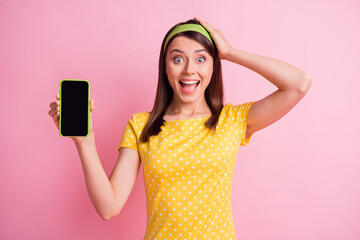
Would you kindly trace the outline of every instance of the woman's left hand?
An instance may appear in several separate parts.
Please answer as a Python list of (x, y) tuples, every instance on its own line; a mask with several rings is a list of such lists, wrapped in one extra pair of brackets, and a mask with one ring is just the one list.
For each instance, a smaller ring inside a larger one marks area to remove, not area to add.
[(208, 23), (199, 19), (200, 18), (194, 17), (194, 19), (199, 21), (201, 24), (201, 25), (205, 27), (210, 34), (215, 43), (218, 50), (218, 55), (220, 59), (226, 59), (226, 57), (228, 53), (231, 49), (232, 48), (225, 38), (221, 31), (218, 29), (217, 29)]

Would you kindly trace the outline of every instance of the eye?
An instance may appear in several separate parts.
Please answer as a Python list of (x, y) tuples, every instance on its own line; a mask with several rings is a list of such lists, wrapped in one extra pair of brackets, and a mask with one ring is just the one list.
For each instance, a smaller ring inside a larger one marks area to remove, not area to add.
[(174, 57), (173, 59), (175, 63), (180, 63), (182, 59), (183, 58), (178, 57)]
[(199, 57), (198, 60), (202, 60), (198, 62), (204, 62), (205, 61), (205, 57)]

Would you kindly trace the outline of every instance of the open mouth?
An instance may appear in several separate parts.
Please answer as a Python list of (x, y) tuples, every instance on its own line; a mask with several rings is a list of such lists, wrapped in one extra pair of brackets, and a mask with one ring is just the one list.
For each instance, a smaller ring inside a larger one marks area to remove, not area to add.
[[(201, 82), (199, 81), (185, 81), (187, 82), (183, 81), (179, 81), (181, 85), (183, 88), (192, 87), (196, 88), (199, 84)], [(195, 84), (195, 87), (194, 86)]]
[(200, 82), (199, 80), (187, 81), (182, 81), (180, 80), (179, 82), (181, 86), (182, 91), (188, 94), (194, 93), (196, 91), (197, 87), (198, 86)]

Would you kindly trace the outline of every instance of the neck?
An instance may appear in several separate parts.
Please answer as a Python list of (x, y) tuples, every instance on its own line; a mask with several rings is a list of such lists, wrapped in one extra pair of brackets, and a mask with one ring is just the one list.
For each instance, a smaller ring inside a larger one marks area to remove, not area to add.
[(175, 98), (175, 96), (174, 96), (171, 103), (170, 104), (166, 111), (165, 115), (185, 115), (190, 116), (198, 114), (211, 114), (211, 110), (206, 102), (204, 95), (202, 98), (201, 98), (193, 102), (183, 102), (179, 99)]

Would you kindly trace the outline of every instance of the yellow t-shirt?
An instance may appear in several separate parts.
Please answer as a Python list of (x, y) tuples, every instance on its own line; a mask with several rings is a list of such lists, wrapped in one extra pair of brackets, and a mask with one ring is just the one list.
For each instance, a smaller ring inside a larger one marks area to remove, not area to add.
[(139, 143), (141, 133), (149, 117), (149, 112), (134, 113), (127, 123), (118, 148), (127, 147), (138, 151), (142, 162), (147, 203), (147, 225), (144, 239), (148, 240), (201, 239), (236, 239), (231, 206), (232, 181), (237, 153), (241, 145), (248, 145), (251, 135), (245, 139), (248, 112), (253, 102), (249, 102), (241, 105), (226, 104), (222, 109), (215, 132), (204, 125), (209, 116), (198, 118), (166, 121), (158, 135), (150, 137), (148, 143)]

